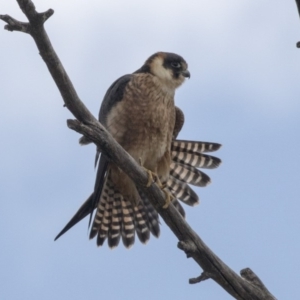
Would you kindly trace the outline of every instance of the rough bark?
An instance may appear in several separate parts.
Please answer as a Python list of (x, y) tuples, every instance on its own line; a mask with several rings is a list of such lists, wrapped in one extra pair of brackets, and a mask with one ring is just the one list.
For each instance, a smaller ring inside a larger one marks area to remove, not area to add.
[(210, 278), (214, 280), (236, 299), (255, 300), (272, 300), (276, 299), (266, 288), (258, 277), (248, 268), (241, 271), (241, 277), (233, 271), (212, 252), (181, 216), (172, 204), (166, 209), (161, 208), (165, 202), (164, 195), (154, 182), (148, 189), (146, 185), (148, 178), (146, 171), (142, 169), (139, 165), (112, 137), (106, 130), (88, 110), (79, 98), (69, 78), (51, 44), (43, 25), (46, 20), (55, 12), (51, 9), (43, 13), (37, 13), (34, 4), (29, 0), (17, 0), (21, 9), (28, 19), (28, 23), (18, 21), (7, 15), (0, 15), (0, 19), (7, 23), (4, 28), (10, 31), (20, 31), (31, 35), (36, 43), (41, 55), (49, 70), (63, 98), (65, 105), (71, 112), (75, 116), (76, 120), (68, 120), (67, 124), (69, 128), (78, 132), (84, 135), (94, 142), (106, 155), (110, 159), (132, 178), (135, 183), (142, 189), (158, 212), (179, 240), (178, 247), (186, 253), (187, 257), (192, 257), (199, 265), (203, 270), (202, 274), (196, 278), (190, 279), (190, 283), (196, 283)]

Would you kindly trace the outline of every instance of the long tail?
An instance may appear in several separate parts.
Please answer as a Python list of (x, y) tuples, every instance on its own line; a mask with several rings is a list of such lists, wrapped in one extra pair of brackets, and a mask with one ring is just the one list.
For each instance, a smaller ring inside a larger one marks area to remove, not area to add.
[(100, 198), (90, 233), (90, 237), (91, 239), (97, 236), (97, 245), (101, 247), (107, 238), (109, 247), (112, 248), (117, 247), (121, 238), (125, 247), (130, 248), (135, 242), (135, 231), (139, 239), (142, 243), (146, 243), (150, 237), (150, 231), (154, 236), (158, 237), (160, 232), (159, 226), (158, 215), (146, 197), (140, 192), (140, 200), (135, 207), (130, 201), (124, 198), (115, 188), (110, 177), (110, 172), (108, 172)]
[[(90, 238), (97, 236), (97, 243), (100, 247), (107, 238), (109, 247), (113, 248), (116, 247), (121, 239), (126, 247), (132, 246), (135, 239), (135, 231), (141, 243), (146, 243), (150, 237), (150, 233), (158, 238), (160, 231), (158, 214), (144, 194), (139, 189), (140, 200), (137, 206), (133, 207), (133, 205), (120, 194), (114, 187), (111, 181), (108, 172), (106, 175), (99, 201), (93, 202), (94, 198), (93, 193), (84, 203), (73, 217), (57, 236), (55, 240), (57, 239), (67, 231), (90, 213), (93, 209), (97, 208), (97, 210), (90, 233)], [(210, 178), (197, 168), (205, 168), (210, 169), (218, 167), (221, 163), (221, 159), (202, 153), (217, 151), (222, 145), (215, 143), (199, 142), (179, 140), (174, 140), (171, 147), (172, 155), (172, 162), (170, 168), (170, 176), (167, 182), (167, 187), (175, 198), (172, 203), (184, 217), (186, 213), (177, 198), (189, 206), (193, 206), (199, 203), (199, 199), (196, 193), (192, 189), (189, 184), (203, 187), (210, 183)]]

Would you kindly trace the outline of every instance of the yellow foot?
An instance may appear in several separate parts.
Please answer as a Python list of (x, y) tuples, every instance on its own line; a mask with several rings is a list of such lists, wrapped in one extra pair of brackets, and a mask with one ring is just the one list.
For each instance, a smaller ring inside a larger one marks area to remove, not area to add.
[(165, 195), (165, 199), (166, 201), (164, 205), (161, 207), (165, 209), (168, 208), (168, 207), (172, 201), (174, 198), (175, 200), (174, 196), (167, 190), (163, 189), (161, 190), (163, 191)]
[(150, 187), (153, 182), (155, 182), (163, 192), (164, 192), (166, 201), (164, 205), (162, 206), (165, 210), (168, 207), (174, 198), (174, 197), (170, 192), (169, 190), (166, 190), (167, 186), (167, 183), (164, 183), (164, 184), (160, 181), (159, 176), (155, 173), (147, 169), (142, 165), (142, 161), (140, 157), (139, 159), (139, 163), (142, 168), (147, 172), (148, 176), (148, 180), (146, 186), (146, 187)]
[(148, 174), (148, 180), (146, 186), (146, 187), (150, 187), (154, 180), (153, 178), (153, 174), (154, 176), (158, 176), (149, 170), (143, 167), (144, 169)]
[(150, 187), (153, 182), (155, 182), (160, 186), (158, 187), (162, 188), (162, 185), (157, 174), (149, 170), (143, 166), (141, 158), (139, 158), (139, 163), (142, 168), (148, 173), (148, 180), (146, 186), (146, 187)]
[(147, 187), (149, 187), (154, 181), (159, 187), (159, 188), (163, 190), (164, 189), (168, 186), (167, 185), (166, 183), (162, 184), (160, 180), (158, 175), (155, 173), (143, 167), (143, 168), (148, 174), (148, 180), (146, 186)]

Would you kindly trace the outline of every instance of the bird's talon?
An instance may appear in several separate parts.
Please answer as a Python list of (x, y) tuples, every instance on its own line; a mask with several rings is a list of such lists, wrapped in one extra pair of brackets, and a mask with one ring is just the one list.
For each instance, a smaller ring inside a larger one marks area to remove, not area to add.
[(159, 186), (159, 188), (163, 190), (167, 185), (166, 183), (162, 184), (157, 174), (153, 173), (154, 176), (155, 174), (154, 178), (154, 182)]
[(140, 157), (139, 159), (139, 163), (142, 168), (147, 172), (148, 176), (148, 180), (146, 186), (146, 187), (150, 187), (153, 182), (155, 182), (159, 185), (160, 189), (162, 185), (159, 179), (157, 174), (156, 174), (144, 167), (142, 163), (142, 159)]
[(164, 209), (168, 208), (170, 204), (174, 198), (174, 197), (169, 191), (163, 190), (162, 190), (164, 193), (166, 197), (165, 199), (166, 201), (164, 205), (161, 207)]
[(165, 189), (167, 187), (167, 183), (162, 184), (160, 181), (160, 186), (158, 186), (162, 189)]
[(148, 180), (146, 186), (146, 187), (150, 187), (154, 180), (153, 179), (153, 173), (151, 171), (144, 168), (148, 175)]

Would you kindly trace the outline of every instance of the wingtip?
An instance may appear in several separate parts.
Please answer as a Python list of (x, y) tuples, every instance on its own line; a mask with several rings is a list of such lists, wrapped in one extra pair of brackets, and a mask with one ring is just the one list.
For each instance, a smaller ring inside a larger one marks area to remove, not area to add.
[(65, 232), (63, 232), (63, 230), (55, 237), (54, 241), (57, 241), (55, 240), (59, 239), (59, 237), (63, 235)]
[[(63, 234), (69, 230), (72, 226), (70, 227), (66, 226), (62, 229), (64, 230), (61, 230), (59, 234), (55, 237), (54, 241), (55, 241), (60, 238)], [(69, 225), (68, 223), (67, 225)]]
[(79, 222), (83, 219), (90, 213), (91, 209), (90, 209), (93, 197), (93, 192), (88, 198), (82, 205), (75, 214), (65, 226), (59, 233), (55, 238), (54, 241), (55, 241), (70, 229)]

